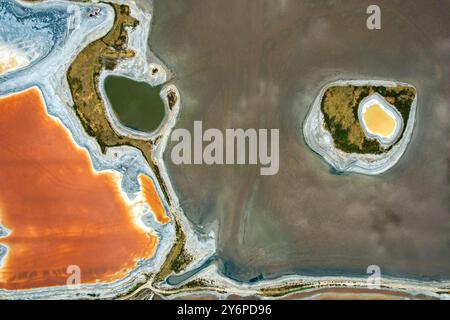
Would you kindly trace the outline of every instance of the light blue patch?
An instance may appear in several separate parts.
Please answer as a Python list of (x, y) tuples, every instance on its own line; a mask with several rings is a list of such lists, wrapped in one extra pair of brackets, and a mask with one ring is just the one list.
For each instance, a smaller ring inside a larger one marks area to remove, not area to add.
[[(24, 52), (31, 65), (35, 64), (48, 56), (57, 45), (64, 39), (67, 32), (67, 21), (69, 14), (64, 7), (57, 7), (53, 9), (45, 8), (31, 8), (25, 5), (22, 5), (14, 1), (2, 1), (0, 4), (0, 34), (0, 43), (11, 45)], [(11, 73), (0, 76), (0, 79), (9, 78)]]

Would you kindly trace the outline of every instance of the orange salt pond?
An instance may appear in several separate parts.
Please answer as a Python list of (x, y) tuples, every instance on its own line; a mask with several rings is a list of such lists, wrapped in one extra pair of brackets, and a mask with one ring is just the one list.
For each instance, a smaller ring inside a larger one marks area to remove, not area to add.
[(372, 104), (374, 105), (369, 106), (365, 112), (364, 115), (365, 124), (370, 131), (376, 134), (380, 135), (384, 137), (388, 137), (392, 135), (395, 129), (396, 125), (395, 119), (388, 114), (381, 106), (377, 104)]
[(375, 138), (384, 146), (390, 145), (395, 142), (402, 132), (403, 124), (402, 116), (395, 106), (389, 104), (385, 98), (377, 93), (373, 93), (362, 100), (359, 105), (358, 110), (358, 115), (363, 131), (368, 138)]
[(166, 224), (166, 223), (170, 222), (170, 218), (167, 215), (163, 205), (158, 194), (152, 179), (144, 175), (140, 175), (139, 178), (141, 186), (142, 186), (143, 194), (147, 203), (148, 203), (155, 217), (156, 221), (162, 224)]
[(0, 223), (12, 232), (7, 238), (0, 238), (0, 242), (9, 248), (0, 270), (0, 289), (21, 289), (65, 285), (69, 275), (67, 271), (74, 265), (80, 268), (81, 283), (110, 282), (122, 278), (135, 268), (138, 261), (153, 256), (157, 243), (157, 237), (146, 232), (133, 221), (133, 206), (126, 201), (120, 190), (117, 175), (110, 172), (97, 173), (93, 170), (88, 153), (75, 145), (68, 131), (55, 119), (47, 115), (40, 91), (35, 87), (20, 93), (0, 98)]

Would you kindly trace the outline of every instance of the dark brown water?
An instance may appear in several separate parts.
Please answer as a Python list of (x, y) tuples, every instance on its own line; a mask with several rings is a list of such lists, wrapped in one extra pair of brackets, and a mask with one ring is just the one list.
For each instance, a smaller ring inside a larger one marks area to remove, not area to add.
[[(260, 176), (257, 166), (174, 166), (169, 157), (173, 145), (169, 144), (166, 161), (184, 210), (193, 225), (217, 230), (219, 253), (223, 271), (235, 278), (247, 281), (261, 274), (266, 277), (289, 273), (332, 274), (358, 273), (364, 274), (368, 265), (380, 265), (382, 273), (420, 277), (448, 277), (450, 272), (450, 144), (448, 140), (450, 128), (450, 61), (450, 1), (377, 1), (382, 11), (382, 30), (370, 32), (366, 27), (366, 8), (374, 1), (288, 1), (204, 0), (178, 1), (156, 0), (151, 45), (156, 54), (175, 72), (174, 82), (181, 92), (183, 110), (177, 126), (192, 130), (194, 120), (203, 120), (203, 128), (280, 128), (280, 172), (274, 176)], [(386, 173), (375, 177), (357, 175), (339, 176), (331, 174), (326, 164), (308, 149), (301, 135), (302, 122), (313, 99), (324, 84), (337, 79), (375, 79), (398, 80), (416, 85), (419, 95), (418, 118), (412, 142), (398, 165)]]

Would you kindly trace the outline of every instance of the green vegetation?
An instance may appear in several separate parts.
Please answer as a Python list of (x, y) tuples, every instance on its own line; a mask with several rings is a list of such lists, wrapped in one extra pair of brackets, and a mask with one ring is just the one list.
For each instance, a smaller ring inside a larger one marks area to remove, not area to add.
[(350, 86), (333, 86), (327, 89), (321, 101), (321, 110), (324, 116), (325, 127), (331, 133), (335, 143), (336, 148), (348, 153), (379, 154), (387, 151), (390, 148), (383, 148), (376, 139), (367, 138), (364, 133), (358, 118), (358, 107), (360, 102), (366, 97), (376, 92), (383, 96), (389, 103), (395, 106), (402, 116), (404, 123), (404, 127), (399, 139), (401, 139), (407, 123), (412, 103), (416, 94), (414, 88), (405, 86), (390, 87), (378, 86)]
[(91, 136), (95, 137), (104, 153), (108, 147), (122, 146), (126, 145), (134, 147), (140, 150), (152, 169), (156, 176), (166, 199), (170, 204), (170, 197), (168, 196), (166, 184), (161, 177), (159, 169), (152, 157), (153, 152), (152, 147), (153, 142), (123, 136), (115, 132), (108, 121), (106, 114), (105, 107), (99, 91), (99, 75), (105, 69), (114, 69), (120, 60), (134, 57), (135, 53), (127, 48), (128, 34), (126, 30), (127, 27), (136, 27), (139, 22), (134, 18), (130, 16), (130, 10), (127, 5), (109, 4), (114, 8), (115, 14), (115, 19), (114, 24), (110, 31), (103, 37), (91, 43), (81, 51), (69, 68), (67, 73), (67, 77), (74, 103), (74, 109), (86, 132)]
[[(113, 7), (115, 14), (115, 20), (112, 28), (105, 36), (91, 43), (81, 51), (69, 68), (67, 75), (67, 79), (74, 103), (73, 107), (85, 130), (89, 135), (95, 138), (104, 153), (108, 147), (122, 146), (126, 145), (134, 147), (141, 151), (157, 178), (168, 204), (171, 205), (171, 200), (168, 194), (166, 185), (160, 174), (159, 168), (153, 159), (153, 145), (159, 141), (160, 136), (148, 141), (126, 137), (115, 132), (108, 121), (106, 115), (105, 107), (99, 91), (99, 76), (103, 70), (114, 70), (120, 60), (134, 57), (135, 53), (127, 49), (128, 35), (126, 27), (136, 27), (139, 22), (130, 15), (130, 10), (128, 6), (105, 2)], [(173, 272), (180, 273), (194, 259), (185, 251), (185, 235), (178, 219), (174, 216), (176, 235), (175, 243), (171, 249), (160, 271), (155, 277), (154, 282), (159, 282), (165, 279)], [(144, 287), (146, 282), (151, 279), (151, 275), (143, 275), (147, 278), (144, 283), (140, 283), (126, 293), (119, 295), (116, 299), (127, 297), (131, 294), (131, 298), (146, 298), (152, 294), (152, 289)], [(175, 105), (178, 98), (175, 91), (169, 90), (166, 97), (170, 111)], [(199, 281), (191, 284), (193, 286), (205, 284)], [(89, 293), (88, 297), (98, 297), (98, 294)], [(26, 0), (33, 3), (41, 0)], [(89, 2), (81, 0), (78, 2)]]
[(182, 271), (191, 263), (193, 259), (191, 255), (187, 254), (185, 250), (185, 235), (177, 218), (175, 216), (174, 221), (176, 233), (176, 239), (174, 244), (158, 274), (156, 275), (155, 279), (155, 283), (162, 281), (168, 277), (172, 272), (178, 273)]
[(196, 292), (203, 291), (207, 290), (216, 292), (220, 294), (224, 294), (228, 291), (224, 288), (219, 287), (207, 280), (199, 278), (200, 279), (193, 280), (183, 285), (177, 289), (175, 290), (181, 291)]
[(296, 293), (309, 289), (315, 288), (314, 286), (302, 284), (289, 284), (291, 285), (287, 285), (279, 287), (272, 287), (262, 288), (260, 291), (259, 295), (263, 296), (272, 297), (279, 297), (294, 293)]
[[(112, 29), (102, 38), (91, 43), (80, 52), (68, 70), (67, 77), (74, 103), (74, 109), (86, 132), (97, 140), (103, 152), (109, 147), (128, 145), (136, 148), (141, 151), (157, 178), (167, 202), (171, 205), (171, 200), (168, 194), (166, 185), (160, 174), (160, 170), (153, 158), (153, 146), (160, 137), (156, 137), (154, 141), (147, 141), (123, 136), (115, 132), (108, 121), (104, 104), (99, 91), (99, 74), (106, 69), (113, 70), (121, 59), (125, 59), (133, 57), (135, 53), (127, 49), (128, 35), (126, 27), (136, 27), (139, 22), (130, 15), (129, 6), (109, 3), (115, 10), (115, 20)], [(163, 266), (155, 278), (157, 282), (163, 280), (173, 272), (180, 272), (192, 261), (192, 257), (185, 252), (185, 235), (178, 219), (174, 216), (176, 235), (175, 243), (169, 253)], [(174, 106), (177, 100), (177, 95), (173, 90), (169, 90), (167, 94), (170, 109)]]
[(169, 109), (172, 110), (172, 109), (175, 105), (177, 101), (177, 94), (172, 90), (168, 90), (167, 94)]

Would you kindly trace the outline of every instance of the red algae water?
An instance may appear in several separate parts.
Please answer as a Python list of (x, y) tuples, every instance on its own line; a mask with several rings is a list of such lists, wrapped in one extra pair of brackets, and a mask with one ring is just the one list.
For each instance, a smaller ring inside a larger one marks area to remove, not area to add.
[(81, 283), (111, 282), (124, 277), (134, 268), (139, 260), (151, 257), (154, 253), (158, 240), (155, 235), (150, 234), (133, 222), (132, 206), (125, 199), (120, 190), (116, 176), (110, 172), (94, 172), (87, 151), (76, 146), (69, 132), (56, 120), (48, 115), (39, 89), (33, 88), (0, 99), (0, 223), (11, 231), (8, 237), (0, 239), (0, 243), (9, 247), (0, 269), (0, 289), (24, 289), (65, 285), (70, 275), (68, 271), (79, 268)]
[(146, 201), (150, 207), (155, 217), (156, 221), (161, 224), (165, 224), (171, 221), (167, 215), (157, 191), (153, 182), (149, 177), (144, 175), (140, 175), (139, 178), (142, 188), (144, 197)]

